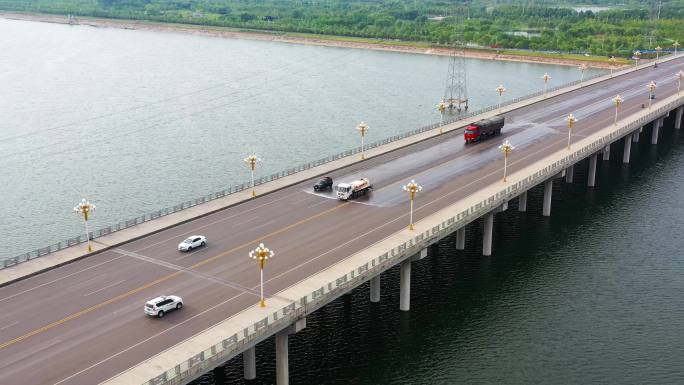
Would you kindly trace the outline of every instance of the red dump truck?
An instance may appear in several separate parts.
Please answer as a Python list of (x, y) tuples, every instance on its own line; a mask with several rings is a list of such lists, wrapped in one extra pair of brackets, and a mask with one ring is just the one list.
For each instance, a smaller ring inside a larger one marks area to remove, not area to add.
[(501, 133), (501, 129), (504, 125), (504, 116), (496, 116), (488, 119), (484, 119), (467, 126), (464, 135), (465, 142), (470, 143), (477, 142), (488, 138), (489, 137), (498, 135)]

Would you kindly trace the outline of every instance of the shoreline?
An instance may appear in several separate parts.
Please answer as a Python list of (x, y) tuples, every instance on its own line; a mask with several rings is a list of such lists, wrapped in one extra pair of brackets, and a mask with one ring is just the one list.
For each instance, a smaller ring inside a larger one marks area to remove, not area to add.
[[(339, 36), (321, 37), (317, 35), (310, 35), (295, 33), (289, 34), (276, 31), (247, 31), (226, 27), (220, 27), (201, 25), (166, 23), (142, 20), (130, 20), (89, 17), (76, 17), (77, 25), (85, 25), (95, 27), (156, 31), (182, 33), (206, 36), (250, 40), (270, 41), (294, 44), (363, 49), (431, 55), (450, 56), (452, 51), (448, 48), (430, 46), (426, 43), (354, 38), (347, 38)], [(465, 57), (477, 59), (547, 64), (571, 66), (577, 66), (583, 63), (592, 68), (611, 69), (611, 63), (577, 58), (565, 58), (506, 53), (501, 53), (494, 50), (465, 49)], [(62, 24), (70, 24), (68, 16), (52, 14), (40, 14), (20, 13), (0, 11), (0, 18), (11, 20), (29, 21)], [(619, 64), (613, 68), (617, 70), (629, 64)]]

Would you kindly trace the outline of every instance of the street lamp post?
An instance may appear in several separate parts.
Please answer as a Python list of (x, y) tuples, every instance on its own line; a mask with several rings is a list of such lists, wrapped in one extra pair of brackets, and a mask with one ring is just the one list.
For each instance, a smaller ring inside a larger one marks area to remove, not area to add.
[(446, 104), (444, 100), (442, 100), (437, 104), (438, 111), (440, 114), (440, 120), (439, 133), (442, 134), (443, 132), (442, 126), (443, 124), (444, 118), (444, 114), (446, 110)]
[(547, 74), (549, 73), (545, 73), (542, 77), (542, 78), (544, 81), (544, 98), (548, 97), (547, 96), (547, 84), (548, 82), (551, 78), (552, 77)]
[(364, 147), (364, 141), (365, 135), (369, 127), (363, 122), (362, 122), (355, 128), (360, 132), (361, 136), (361, 160), (365, 159)]
[(659, 58), (659, 54), (662, 49), (662, 47), (658, 46), (654, 49), (656, 50), (656, 59), (654, 64), (657, 66), (657, 63)]
[(95, 205), (90, 203), (84, 197), (79, 204), (73, 208), (74, 212), (84, 215), (83, 216), (87, 241), (87, 248), (88, 252), (92, 252), (92, 250), (89, 233), (88, 224), (89, 217), (91, 212), (95, 209)]
[(249, 155), (249, 156), (244, 159), (244, 160), (250, 167), (251, 175), (251, 179), (252, 197), (256, 197), (255, 188), (255, 179), (254, 175), (256, 164), (262, 160), (255, 155)]
[(635, 67), (639, 66), (638, 65), (638, 61), (640, 60), (641, 52), (638, 50), (637, 50), (633, 52), (633, 58), (635, 61)]
[(583, 81), (584, 75), (585, 72), (588, 68), (586, 64), (582, 63), (578, 68), (581, 72), (580, 87), (584, 86), (583, 85)]
[(500, 85), (494, 90), (499, 94), (499, 98), (498, 109), (499, 113), (501, 112), (502, 96), (506, 91), (506, 88), (502, 86), (504, 85)]
[(404, 186), (403, 185), (403, 189), (409, 193), (410, 203), (410, 219), (409, 230), (414, 230), (413, 221), (413, 203), (416, 193), (422, 190), (422, 187), (413, 180), (412, 180)]
[(616, 58), (614, 56), (610, 56), (609, 61), (611, 62), (610, 71), (611, 71), (610, 74), (611, 78), (613, 77), (614, 67), (615, 66)]
[(272, 259), (274, 255), (273, 251), (265, 247), (263, 243), (260, 243), (256, 249), (249, 252), (249, 257), (254, 260), (258, 261), (260, 270), (260, 299), (259, 306), (263, 308), (265, 305), (264, 295), (263, 288), (264, 285), (263, 272), (266, 260)]
[(575, 123), (578, 121), (572, 114), (570, 114), (566, 117), (566, 121), (568, 124), (568, 136), (567, 149), (570, 149), (571, 133)]
[(676, 57), (677, 53), (677, 49), (679, 45), (680, 47), (680, 43), (677, 42), (679, 41), (675, 41), (673, 44), (674, 50), (674, 54)]
[(679, 70), (676, 75), (678, 82), (677, 93), (679, 96), (680, 92), (681, 84), (682, 80), (684, 77), (684, 72), (680, 70), (680, 72)]
[(615, 112), (614, 125), (617, 125), (618, 114), (618, 110), (620, 106), (623, 102), (624, 101), (622, 97), (618, 94), (613, 100), (615, 107)]
[(647, 88), (649, 92), (649, 108), (651, 108), (653, 96), (656, 90), (657, 86), (655, 82), (653, 81), (650, 82), (650, 83), (646, 85)]
[(505, 140), (499, 147), (502, 151), (504, 155), (504, 167), (503, 178), (503, 182), (507, 182), (507, 159), (512, 150), (516, 149), (515, 148), (508, 140)]

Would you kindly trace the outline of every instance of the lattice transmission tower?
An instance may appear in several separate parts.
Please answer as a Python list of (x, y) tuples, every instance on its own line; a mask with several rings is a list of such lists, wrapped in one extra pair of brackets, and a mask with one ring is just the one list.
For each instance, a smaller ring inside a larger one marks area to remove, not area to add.
[(462, 27), (463, 21), (463, 17), (458, 17), (455, 32), (455, 40), (450, 58), (446, 85), (443, 100), (449, 110), (455, 110), (459, 112), (468, 110), (468, 102), (466, 77), (465, 44), (463, 37), (463, 31)]

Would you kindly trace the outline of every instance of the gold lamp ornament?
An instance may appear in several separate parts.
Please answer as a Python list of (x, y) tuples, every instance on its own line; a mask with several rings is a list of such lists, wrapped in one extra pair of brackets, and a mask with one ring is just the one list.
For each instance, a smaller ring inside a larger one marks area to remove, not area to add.
[(85, 228), (87, 243), (87, 248), (88, 252), (92, 252), (92, 248), (89, 234), (88, 223), (89, 218), (91, 212), (95, 210), (95, 205), (91, 203), (84, 198), (83, 198), (79, 204), (73, 208), (74, 212), (78, 214), (82, 214), (84, 220)]
[(263, 273), (266, 261), (273, 258), (275, 252), (265, 247), (263, 243), (260, 243), (257, 248), (249, 252), (249, 257), (259, 263), (260, 275), (260, 299), (259, 306), (263, 308), (265, 305), (264, 292), (263, 288), (264, 284)]

